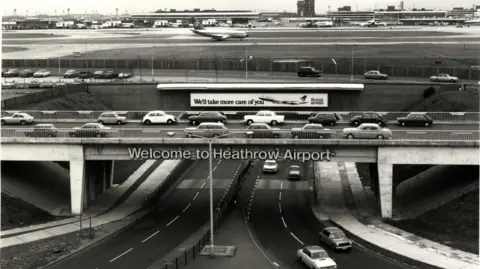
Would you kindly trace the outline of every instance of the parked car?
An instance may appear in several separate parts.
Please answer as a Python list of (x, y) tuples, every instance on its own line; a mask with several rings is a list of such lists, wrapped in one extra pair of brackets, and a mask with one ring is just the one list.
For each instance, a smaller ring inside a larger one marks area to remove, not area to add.
[(37, 78), (40, 77), (46, 77), (50, 76), (50, 72), (49, 71), (44, 69), (41, 69), (39, 70), (32, 75)]
[(19, 70), (17, 69), (7, 69), (9, 70), (2, 75), (5, 77), (18, 77), (19, 75)]
[(19, 76), (22, 77), (32, 77), (34, 76), (34, 72), (30, 69), (23, 69), (25, 70), (21, 70), (19, 73)]
[(30, 115), (27, 113), (26, 113), (19, 112), (15, 113), (10, 116), (6, 116), (1, 118), (1, 125), (13, 125), (17, 124), (23, 125), (30, 124), (34, 123), (34, 117)]
[(101, 79), (105, 78), (105, 72), (107, 71), (100, 70), (99, 71), (95, 71), (93, 74), (93, 78), (97, 79)]
[(8, 81), (4, 83), (3, 83), (1, 88), (4, 89), (12, 89), (16, 88), (16, 82), (14, 81), (12, 82)]
[(204, 122), (220, 122), (226, 124), (227, 122), (227, 117), (221, 113), (219, 112), (202, 112), (198, 115), (193, 115), (188, 117), (188, 119), (189, 123), (195, 125)]
[(435, 82), (458, 82), (458, 77), (450, 76), (449, 74), (443, 73), (441, 73), (436, 76), (432, 76), (430, 77), (430, 81)]
[(276, 173), (278, 169), (278, 165), (276, 161), (277, 160), (265, 160), (264, 164), (262, 169), (263, 173)]
[(379, 71), (375, 70), (370, 70), (372, 71), (369, 71), (364, 74), (364, 78), (367, 79), (384, 79), (382, 80), (388, 79), (388, 75), (386, 74), (384, 74)]
[(307, 124), (300, 128), (292, 128), (291, 130), (291, 134), (293, 138), (300, 138), (315, 139), (317, 138), (322, 139), (326, 139), (331, 138), (334, 132), (330, 129), (324, 128), (323, 125), (319, 124)]
[(337, 265), (334, 260), (329, 257), (328, 253), (324, 249), (319, 246), (307, 246), (297, 251), (297, 258), (300, 262), (306, 266), (311, 269), (336, 269)]
[(278, 128), (273, 128), (268, 125), (269, 124), (263, 123), (252, 123), (246, 130), (245, 135), (249, 138), (280, 138), (281, 136), (281, 130)]
[(178, 123), (178, 119), (174, 116), (169, 114), (167, 114), (163, 111), (151, 111), (144, 116), (142, 120), (142, 124), (148, 125), (153, 124), (173, 124)]
[(106, 71), (104, 74), (104, 78), (109, 79), (113, 79), (118, 78), (118, 74), (116, 72), (112, 71)]
[(97, 122), (101, 124), (115, 124), (119, 125), (126, 124), (127, 122), (127, 118), (124, 116), (117, 115), (119, 114), (115, 112), (104, 112), (97, 118)]
[(39, 124), (35, 126), (33, 130), (25, 132), (25, 136), (30, 137), (57, 137), (58, 131), (56, 127), (52, 124)]
[(93, 77), (93, 74), (89, 71), (81, 71), (80, 73), (79, 71), (78, 78), (84, 79), (88, 79)]
[(74, 70), (68, 70), (64, 73), (63, 77), (66, 78), (73, 78), (78, 77), (79, 73), (78, 71)]
[(194, 137), (192, 138), (198, 137), (204, 137), (208, 138), (217, 137), (221, 137), (229, 134), (229, 131), (227, 127), (222, 123), (205, 122), (195, 127), (191, 127), (185, 128), (184, 132), (186, 137)]
[(319, 234), (319, 238), (321, 242), (322, 242), (334, 250), (345, 250), (350, 251), (352, 247), (352, 240), (348, 239), (344, 232), (340, 229), (336, 227), (325, 227)]
[(322, 72), (312, 67), (300, 67), (300, 68), (297, 72), (297, 74), (299, 77), (308, 76), (320, 77), (322, 74)]
[(350, 125), (354, 125), (357, 126), (364, 123), (376, 123), (381, 126), (385, 126), (386, 125), (386, 121), (384, 120), (382, 115), (376, 112), (365, 112), (361, 115), (352, 117), (349, 122)]
[(342, 119), (337, 113), (327, 112), (320, 112), (315, 115), (308, 118), (308, 122), (311, 123), (318, 123), (324, 125), (328, 125), (332, 126), (336, 125), (337, 121), (342, 120)]
[(418, 127), (422, 126), (427, 127), (431, 127), (433, 123), (433, 119), (424, 113), (410, 113), (405, 117), (401, 117), (397, 118), (397, 124), (403, 127), (410, 126), (418, 126)]
[(270, 124), (274, 126), (278, 124), (284, 124), (285, 122), (285, 116), (283, 115), (277, 115), (275, 112), (267, 110), (263, 110), (258, 112), (254, 115), (245, 115), (244, 118), (243, 123), (246, 124), (250, 125), (254, 123), (265, 123)]
[(301, 174), (300, 167), (297, 165), (291, 165), (289, 170), (288, 179), (291, 180), (301, 180)]
[(87, 123), (80, 127), (74, 127), (72, 131), (69, 132), (69, 136), (74, 137), (109, 137), (111, 134), (111, 129), (110, 127), (106, 127), (103, 125), (99, 123)]
[(365, 123), (355, 128), (343, 128), (343, 135), (348, 139), (392, 139), (392, 131), (387, 128), (382, 128), (380, 125), (371, 123)]
[(31, 80), (29, 83), (29, 88), (40, 88), (40, 81), (36, 80)]

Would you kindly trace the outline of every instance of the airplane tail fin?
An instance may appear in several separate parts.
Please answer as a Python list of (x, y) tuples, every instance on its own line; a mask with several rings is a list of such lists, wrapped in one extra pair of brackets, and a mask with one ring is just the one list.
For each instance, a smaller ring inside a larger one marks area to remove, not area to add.
[(192, 17), (192, 23), (194, 27), (195, 30), (203, 30), (205, 29), (199, 21), (194, 17)]
[(305, 95), (300, 98), (302, 102), (306, 102), (305, 101), (307, 97), (307, 95)]

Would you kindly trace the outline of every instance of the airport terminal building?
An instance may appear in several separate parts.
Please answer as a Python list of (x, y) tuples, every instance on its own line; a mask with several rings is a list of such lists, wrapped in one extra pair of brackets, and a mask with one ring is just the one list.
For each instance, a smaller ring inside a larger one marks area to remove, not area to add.
[(132, 14), (130, 19), (137, 20), (144, 20), (153, 21), (162, 20), (170, 22), (187, 21), (193, 17), (195, 17), (201, 21), (206, 20), (227, 21), (231, 21), (233, 24), (238, 23), (244, 24), (251, 20), (257, 20), (259, 17), (259, 13), (257, 12), (237, 10), (238, 11), (232, 11), (202, 10), (197, 9), (193, 10), (189, 10), (181, 11), (172, 10), (163, 12), (147, 13)]

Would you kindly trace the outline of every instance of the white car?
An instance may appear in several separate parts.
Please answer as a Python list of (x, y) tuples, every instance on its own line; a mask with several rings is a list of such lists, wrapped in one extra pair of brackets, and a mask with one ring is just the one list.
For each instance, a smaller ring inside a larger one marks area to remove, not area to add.
[(337, 265), (334, 260), (330, 258), (328, 254), (324, 249), (319, 246), (307, 246), (297, 251), (297, 257), (300, 262), (304, 264), (309, 268), (318, 269), (336, 269)]
[(163, 111), (151, 111), (144, 116), (142, 120), (142, 124), (148, 125), (153, 124), (173, 124), (178, 123), (178, 119), (174, 116), (166, 113)]
[(276, 160), (266, 160), (264, 163), (262, 171), (265, 173), (270, 173), (268, 172), (275, 173), (276, 173), (278, 169), (278, 166)]
[(277, 115), (275, 112), (267, 110), (263, 110), (254, 115), (245, 115), (244, 118), (243, 123), (246, 124), (250, 125), (253, 123), (263, 123), (270, 124), (274, 126), (278, 124), (282, 124), (285, 123), (285, 116), (283, 115)]
[(451, 76), (448, 74), (444, 73), (440, 73), (440, 74), (436, 76), (432, 76), (430, 77), (430, 81), (435, 82), (458, 82), (458, 77)]
[(35, 77), (46, 77), (50, 76), (50, 72), (47, 70), (42, 69), (40, 70), (39, 70), (32, 75)]
[(16, 124), (25, 125), (34, 123), (34, 117), (26, 113), (17, 112), (10, 116), (6, 116), (1, 118), (1, 125)]

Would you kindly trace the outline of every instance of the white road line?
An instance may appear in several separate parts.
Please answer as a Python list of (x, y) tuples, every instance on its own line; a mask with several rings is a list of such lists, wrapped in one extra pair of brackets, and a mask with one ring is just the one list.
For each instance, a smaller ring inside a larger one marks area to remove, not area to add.
[(216, 170), (218, 166), (216, 166), (214, 167), (212, 172)]
[(275, 262), (273, 262), (274, 265), (278, 267), (279, 267), (279, 264)]
[(298, 239), (291, 231), (290, 235), (291, 233), (292, 237), (294, 237), (300, 244), (304, 245), (304, 244), (300, 239), (299, 241), (299, 237)]
[(474, 133), (470, 132), (454, 132), (450, 135), (471, 135)]
[(199, 192), (197, 192), (195, 196), (194, 196), (192, 200), (195, 200), (199, 194)]
[(185, 212), (191, 205), (191, 203), (189, 203), (184, 209), (182, 212)]
[(282, 192), (279, 192), (279, 201), (281, 201), (282, 197)]
[(206, 182), (204, 182), (201, 187), (202, 188), (205, 186)]
[(179, 216), (176, 216), (173, 220), (166, 225), (166, 227), (167, 227), (173, 223), (173, 222), (179, 218)]
[(220, 159), (217, 164), (217, 165), (221, 163), (222, 159)]
[(281, 183), (281, 187), (280, 185), (281, 189), (283, 189), (283, 180)]
[[(286, 222), (285, 221), (283, 217), (284, 216), (281, 217), (284, 227), (287, 228)], [(293, 234), (292, 233), (292, 235), (293, 235)], [(298, 238), (297, 239), (298, 241)], [(302, 242), (302, 244), (303, 244), (303, 243)]]
[(114, 258), (115, 259), (110, 260), (110, 262), (112, 262), (118, 259), (126, 254), (132, 250), (134, 249), (132, 248), (130, 248), (130, 249), (121, 254)]
[(157, 231), (142, 241), (141, 243), (144, 243), (145, 242), (160, 232), (158, 231)]
[(282, 208), (280, 202), (279, 205), (279, 212), (282, 213)]
[(407, 134), (427, 134), (427, 132), (407, 132)]

